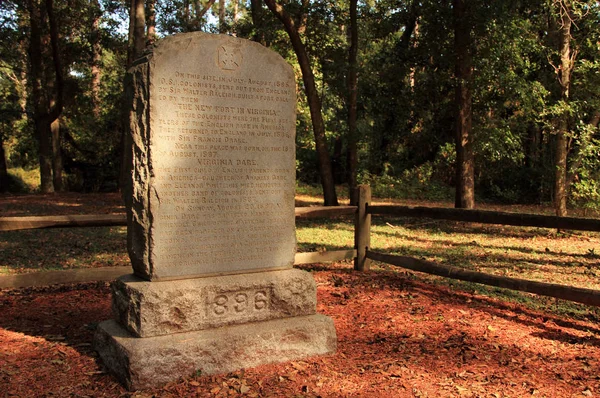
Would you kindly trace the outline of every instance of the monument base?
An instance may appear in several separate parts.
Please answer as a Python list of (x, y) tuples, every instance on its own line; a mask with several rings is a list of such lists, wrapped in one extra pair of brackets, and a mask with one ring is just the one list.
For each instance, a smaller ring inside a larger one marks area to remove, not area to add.
[(131, 275), (121, 277), (112, 285), (113, 295), (113, 315), (117, 322), (136, 337), (148, 337), (216, 328), (234, 324), (242, 324), (282, 318), (311, 315), (316, 313), (316, 285), (312, 275), (308, 272), (296, 269), (283, 270), (158, 282), (148, 282)]
[(337, 343), (336, 332), (332, 320), (328, 317), (318, 314), (312, 315), (286, 318), (169, 335), (143, 338), (135, 337), (113, 320), (106, 321), (99, 324), (94, 340), (94, 346), (108, 370), (129, 390), (157, 387), (181, 377), (188, 377), (194, 374), (208, 375), (228, 372), (269, 363), (285, 362), (315, 355), (329, 354), (335, 352)]

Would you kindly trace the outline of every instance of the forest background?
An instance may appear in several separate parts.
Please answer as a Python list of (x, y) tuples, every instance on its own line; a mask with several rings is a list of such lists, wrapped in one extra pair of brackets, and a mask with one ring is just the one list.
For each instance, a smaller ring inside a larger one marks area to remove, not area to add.
[(347, 184), (351, 192), (358, 183), (371, 184), (375, 196), (441, 200), (454, 199), (456, 207), (473, 208), (476, 201), (529, 204), (552, 203), (558, 215), (567, 215), (567, 205), (600, 210), (600, 2), (573, 0), (513, 0), (492, 2), (477, 0), (410, 1), (400, 0), (250, 0), (3, 0), (0, 4), (0, 192), (115, 191), (119, 188), (123, 139), (128, 123), (123, 100), (124, 74), (135, 58), (162, 36), (193, 31), (223, 33), (254, 40), (278, 52), (295, 67), (298, 82), (297, 129), (297, 173), (299, 184), (321, 185), (326, 206), (338, 204), (335, 185)]

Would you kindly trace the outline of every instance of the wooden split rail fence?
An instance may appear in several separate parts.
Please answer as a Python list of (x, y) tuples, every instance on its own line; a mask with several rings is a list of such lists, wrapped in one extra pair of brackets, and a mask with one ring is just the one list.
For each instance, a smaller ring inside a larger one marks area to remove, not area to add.
[[(600, 232), (600, 220), (596, 219), (552, 216), (444, 208), (399, 206), (395, 205), (370, 205), (371, 199), (370, 186), (363, 185), (358, 188), (359, 206), (319, 207), (299, 207), (295, 209), (296, 218), (327, 218), (345, 216), (354, 216), (355, 230), (355, 244), (353, 249), (345, 250), (303, 253), (297, 253), (294, 264), (301, 264), (338, 261), (354, 259), (354, 269), (361, 271), (369, 271), (371, 261), (378, 261), (407, 269), (450, 278), (547, 296), (600, 307), (600, 291), (575, 287), (486, 274), (409, 257), (375, 252), (370, 250), (371, 220), (372, 216), (393, 216), (480, 223), (591, 231)], [(0, 231), (8, 231), (43, 228), (118, 226), (126, 226), (125, 214), (118, 215), (94, 215), (34, 217), (10, 217), (0, 218)], [(55, 283), (82, 282), (82, 277), (74, 270), (53, 272), (63, 277), (51, 277), (51, 272), (44, 272), (48, 276), (39, 279), (43, 284)], [(104, 276), (99, 275), (93, 280), (107, 280), (129, 272), (130, 267), (111, 267), (123, 269)], [(0, 278), (0, 288), (11, 286), (9, 281), (3, 283), (2, 279), (11, 278), (25, 280), (26, 274)]]

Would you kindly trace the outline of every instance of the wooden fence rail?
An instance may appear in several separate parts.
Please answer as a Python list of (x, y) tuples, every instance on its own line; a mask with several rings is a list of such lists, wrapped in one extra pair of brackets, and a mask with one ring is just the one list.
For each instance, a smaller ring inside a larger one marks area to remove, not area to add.
[[(11, 231), (31, 229), (60, 228), (87, 227), (127, 226), (126, 214), (108, 214), (106, 215), (77, 215), (55, 216), (0, 217), (0, 231)], [(356, 214), (357, 206), (341, 206), (333, 207), (315, 206), (313, 207), (295, 207), (295, 214), (297, 218), (313, 218), (342, 216)]]
[[(46, 271), (14, 275), (0, 276), (0, 288), (18, 288), (68, 283), (75, 283), (91, 281), (109, 281), (121, 276), (132, 272), (132, 268), (127, 265), (122, 267), (107, 267), (95, 269), (87, 269)], [(111, 214), (109, 215), (79, 215), (57, 216), (7, 217), (0, 218), (0, 231), (12, 231), (32, 229), (117, 226), (127, 226), (126, 214)], [(331, 262), (355, 259), (357, 253), (355, 249), (344, 250), (296, 253), (294, 265), (323, 262)], [(327, 207), (317, 206), (313, 207), (295, 207), (295, 218), (327, 218), (354, 215), (357, 211), (357, 206), (349, 206)]]
[[(53, 285), (58, 284), (67, 284), (97, 281), (111, 281), (123, 275), (131, 274), (133, 271), (131, 266), (112, 266), (109, 267), (43, 271), (21, 274), (0, 276), (0, 288), (18, 288)], [(308, 252), (296, 253), (295, 258), (294, 265), (348, 260), (352, 260), (356, 255), (356, 250), (340, 250), (338, 251)]]
[[(563, 299), (600, 307), (600, 291), (569, 286), (492, 275), (434, 263), (409, 257), (378, 253), (370, 250), (371, 215), (386, 215), (437, 219), (467, 222), (592, 231), (600, 231), (600, 219), (590, 219), (474, 210), (386, 205), (371, 205), (371, 195), (369, 186), (364, 185), (359, 187), (359, 206), (321, 207), (295, 207), (296, 218), (327, 218), (354, 215), (355, 229), (355, 249), (324, 252), (296, 253), (295, 264), (299, 264), (354, 259), (354, 269), (361, 271), (369, 271), (371, 260), (378, 261), (420, 272), (488, 285)], [(8, 217), (0, 218), (0, 231), (9, 231), (39, 228), (122, 226), (126, 225), (126, 217), (123, 213), (113, 215), (86, 215), (35, 217)], [(32, 285), (33, 278), (24, 274), (0, 278), (0, 287), (19, 287), (10, 284)], [(71, 275), (60, 271), (40, 277), (43, 284), (56, 283), (67, 283), (65, 279)], [(103, 272), (104, 278), (113, 278), (115, 274), (129, 272), (129, 267), (118, 267), (119, 269)], [(70, 277), (75, 282), (82, 281), (84, 270), (75, 270)], [(96, 277), (100, 278), (100, 270)]]
[(408, 269), (434, 275), (440, 276), (492, 286), (530, 293), (572, 301), (595, 306), (600, 306), (600, 291), (563, 285), (500, 276), (467, 270), (461, 268), (439, 264), (410, 257), (386, 254), (368, 251), (366, 256), (373, 260), (378, 261)]
[(479, 223), (508, 225), (517, 226), (527, 226), (562, 229), (593, 231), (600, 231), (600, 219), (596, 219), (528, 214), (489, 211), (446, 208), (418, 207), (389, 205), (371, 205), (367, 207), (367, 212), (373, 215), (389, 215), (406, 217), (425, 218)]

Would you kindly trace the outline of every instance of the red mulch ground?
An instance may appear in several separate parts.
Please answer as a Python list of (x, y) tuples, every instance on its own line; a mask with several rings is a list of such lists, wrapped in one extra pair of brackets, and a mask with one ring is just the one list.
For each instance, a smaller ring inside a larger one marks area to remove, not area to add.
[[(583, 397), (600, 395), (600, 328), (596, 322), (559, 318), (551, 313), (535, 312), (520, 306), (429, 284), (413, 274), (386, 268), (363, 274), (352, 272), (348, 264), (311, 268), (318, 285), (318, 311), (334, 318), (338, 336), (338, 352), (334, 355), (281, 364), (263, 366), (227, 375), (208, 377), (192, 377), (172, 383), (160, 389), (128, 393), (104, 370), (90, 346), (96, 323), (110, 318), (110, 288), (104, 283), (0, 291), (0, 397), (184, 397), (237, 396), (260, 397), (469, 397)], [(1, 197), (2, 216), (21, 215), (105, 213), (122, 211), (118, 194), (79, 197), (76, 193), (46, 196)]]
[(545, 397), (595, 396), (600, 393), (600, 328), (592, 322), (560, 319), (546, 313), (536, 313), (513, 304), (508, 305), (485, 297), (456, 292), (424, 283), (409, 273), (385, 270), (362, 274), (348, 271), (347, 264), (311, 269), (318, 284), (318, 311), (334, 318), (338, 336), (338, 351), (335, 355), (311, 358), (291, 363), (264, 366), (221, 376), (187, 378), (158, 389), (128, 393), (109, 375), (105, 374), (90, 346), (96, 322), (110, 318), (110, 293), (107, 284), (87, 284), (71, 286), (0, 291), (0, 396), (33, 397), (45, 396), (72, 397), (124, 396), (147, 397), (229, 396), (270, 397), (519, 397), (532, 395)]

